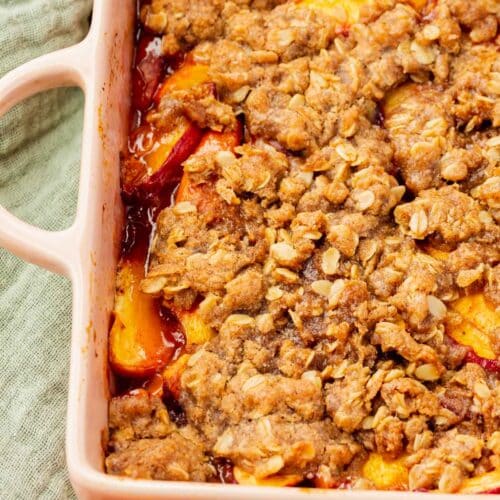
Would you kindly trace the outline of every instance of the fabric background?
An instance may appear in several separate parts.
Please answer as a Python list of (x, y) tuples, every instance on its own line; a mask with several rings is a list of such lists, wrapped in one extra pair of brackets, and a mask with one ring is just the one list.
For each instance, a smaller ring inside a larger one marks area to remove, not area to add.
[[(0, 248), (0, 499), (74, 498), (65, 467), (64, 441), (71, 316), (71, 288), (67, 280), (26, 264)], [(78, 89), (59, 89), (38, 95), (17, 106), (0, 120), (0, 203), (22, 219), (45, 229), (57, 230), (70, 226), (75, 213), (80, 155), (83, 96)], [(87, 33), (92, 0), (0, 0), (0, 75), (28, 60), (47, 52), (70, 45), (82, 39)]]

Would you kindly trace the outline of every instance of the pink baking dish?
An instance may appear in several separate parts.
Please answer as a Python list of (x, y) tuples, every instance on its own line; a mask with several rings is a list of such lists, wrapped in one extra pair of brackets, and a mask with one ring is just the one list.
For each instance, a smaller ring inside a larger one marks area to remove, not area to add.
[[(119, 153), (124, 147), (127, 133), (129, 98), (129, 78), (133, 43), (135, 0), (95, 0), (91, 30), (86, 39), (77, 45), (43, 56), (16, 69), (0, 80), (0, 115), (28, 96), (53, 87), (75, 85), (82, 88), (86, 96), (78, 206), (75, 221), (69, 229), (59, 232), (47, 232), (24, 223), (0, 207), (0, 245), (26, 260), (70, 278), (73, 286), (73, 321), (66, 445), (67, 462), (72, 483), (80, 499), (239, 499), (243, 500), (272, 498), (277, 500), (338, 498), (366, 500), (403, 498), (402, 492), (340, 491), (294, 488), (272, 488), (225, 485), (132, 480), (106, 475), (103, 471), (103, 443), (106, 437), (109, 382), (107, 363), (107, 342), (110, 313), (113, 305), (114, 279), (123, 215), (119, 192)], [(430, 493), (403, 493), (415, 500), (429, 500), (466, 498), (459, 495), (437, 495)], [(479, 499), (485, 496), (474, 495), (466, 497)]]

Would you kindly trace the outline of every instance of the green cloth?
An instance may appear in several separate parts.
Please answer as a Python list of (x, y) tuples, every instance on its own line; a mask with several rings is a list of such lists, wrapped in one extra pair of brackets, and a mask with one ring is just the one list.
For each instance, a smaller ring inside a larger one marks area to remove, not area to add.
[[(71, 289), (69, 281), (22, 262), (0, 248), (0, 499), (74, 498), (65, 465), (64, 442), (69, 364), (71, 313)], [(83, 95), (79, 89), (59, 89), (37, 95), (17, 106), (0, 120), (0, 203), (23, 220), (48, 230), (58, 230), (69, 226), (75, 216), (81, 143)], [(41, 54), (76, 43), (87, 34), (92, 0), (0, 0), (0, 77), (9, 70)]]

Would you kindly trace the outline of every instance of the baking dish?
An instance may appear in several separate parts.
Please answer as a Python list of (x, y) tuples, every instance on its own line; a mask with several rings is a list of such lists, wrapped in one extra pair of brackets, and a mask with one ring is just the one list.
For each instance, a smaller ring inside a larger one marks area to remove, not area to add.
[[(86, 97), (78, 209), (75, 220), (70, 229), (54, 233), (46, 232), (23, 223), (2, 209), (0, 213), (0, 244), (22, 258), (70, 278), (73, 285), (73, 326), (66, 451), (71, 479), (79, 498), (202, 498), (206, 499), (225, 498), (330, 498), (340, 496), (356, 499), (399, 498), (398, 492), (325, 491), (306, 489), (275, 489), (228, 485), (164, 482), (123, 479), (103, 474), (102, 444), (106, 425), (108, 393), (107, 344), (108, 326), (113, 297), (115, 268), (123, 216), (119, 193), (119, 153), (124, 147), (127, 130), (129, 84), (135, 6), (133, 0), (95, 0), (92, 28), (87, 38), (78, 45), (44, 56), (13, 71), (0, 82), (0, 113), (4, 113), (19, 101), (37, 92), (58, 86), (75, 85), (82, 87)], [(415, 498), (433, 499), (434, 494), (410, 493)]]

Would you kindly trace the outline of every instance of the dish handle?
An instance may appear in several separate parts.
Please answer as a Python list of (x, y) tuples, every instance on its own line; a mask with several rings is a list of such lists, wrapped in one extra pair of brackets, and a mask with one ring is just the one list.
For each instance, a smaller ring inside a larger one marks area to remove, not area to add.
[[(85, 93), (85, 83), (88, 73), (86, 65), (86, 39), (79, 44), (41, 56), (22, 65), (6, 74), (0, 81), (0, 117), (21, 101), (37, 93), (58, 87), (71, 86), (79, 86)], [(22, 221), (0, 205), (0, 246), (22, 259), (62, 275), (69, 276), (71, 267), (78, 244), (78, 237), (75, 224), (63, 231), (46, 231)]]

